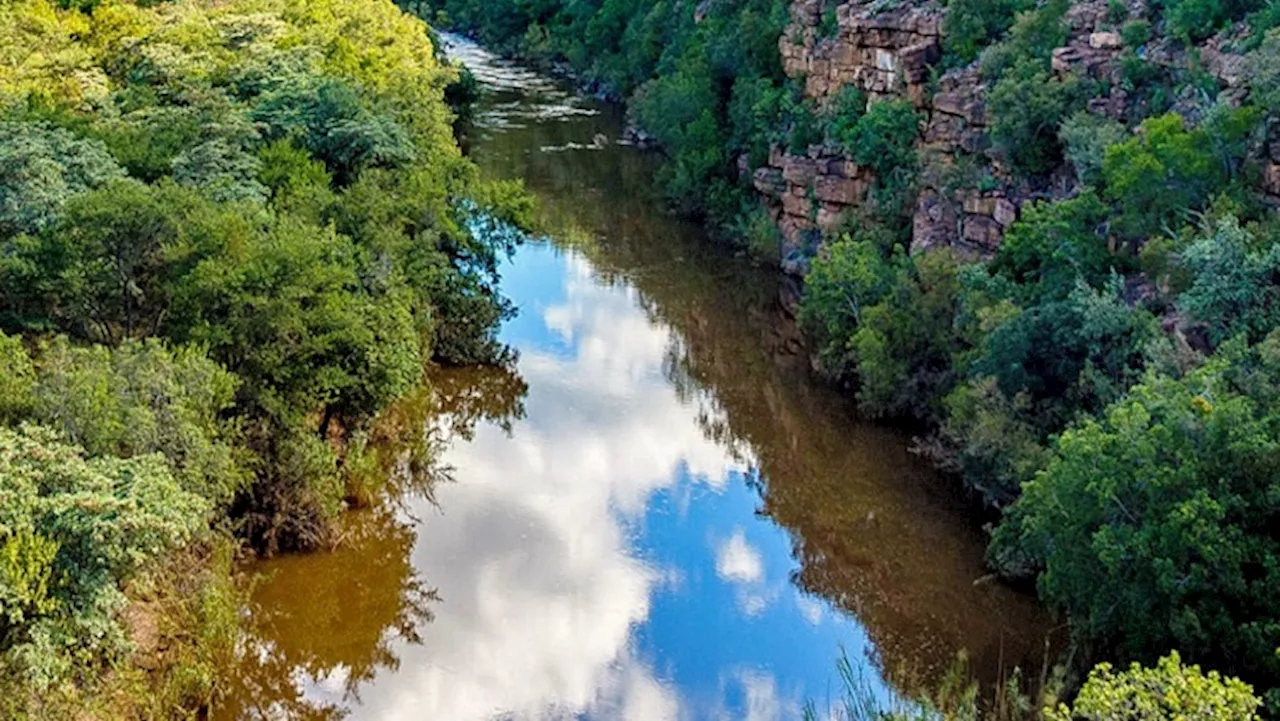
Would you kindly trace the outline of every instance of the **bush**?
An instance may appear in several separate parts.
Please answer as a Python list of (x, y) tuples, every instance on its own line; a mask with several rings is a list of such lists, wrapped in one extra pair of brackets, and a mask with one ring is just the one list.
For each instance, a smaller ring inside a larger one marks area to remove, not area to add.
[(999, 40), (1001, 36), (1013, 23), (1017, 13), (1034, 8), (1034, 3), (1029, 0), (950, 0), (948, 4), (943, 33), (944, 50), (956, 65), (965, 64), (977, 58), (982, 48)]
[(1179, 254), (1180, 265), (1188, 271), (1192, 279), (1189, 287), (1177, 299), (1178, 306), (1187, 312), (1190, 317), (1207, 325), (1211, 342), (1218, 344), (1242, 334), (1256, 342), (1280, 325), (1280, 245), (1274, 241), (1262, 245), (1231, 216), (1206, 230)]
[(862, 235), (842, 238), (831, 246), (827, 256), (815, 260), (801, 311), (801, 320), (824, 339), (819, 351), (827, 372), (856, 379), (859, 406), (867, 415), (935, 419), (939, 413), (938, 401), (952, 384), (951, 356), (957, 343), (950, 326), (956, 311), (958, 288), (956, 259), (946, 252), (912, 259), (899, 250), (885, 258), (885, 239), (864, 231)]
[(872, 225), (859, 230), (857, 235), (844, 237), (829, 245), (825, 255), (816, 259), (807, 281), (804, 300), (801, 309), (801, 321), (815, 339), (822, 366), (835, 377), (845, 376), (855, 371), (857, 361), (849, 342), (856, 331), (866, 309), (879, 303), (888, 295), (895, 282), (895, 270), (885, 259), (885, 255), (892, 252), (894, 237), (881, 226)]
[(11, 423), (23, 417), (29, 412), (34, 399), (35, 373), (34, 368), (20, 338), (8, 336), (0, 331), (0, 423)]
[(993, 271), (1005, 275), (1025, 288), (1025, 293), (1030, 299), (1065, 298), (1081, 282), (1095, 288), (1102, 287), (1116, 268), (1123, 265), (1110, 253), (1104, 232), (1110, 209), (1091, 191), (1069, 200), (1055, 202), (1039, 201), (1024, 207), (1021, 218), (1010, 227), (991, 267)]
[(234, 427), (221, 418), (232, 407), (239, 379), (208, 359), (202, 352), (188, 348), (170, 350), (158, 341), (128, 342), (117, 348), (71, 346), (64, 337), (40, 348), (30, 417), (61, 432), (68, 441), (84, 448), (91, 456), (137, 457), (162, 453), (184, 491), (191, 492), (223, 508), (249, 479)]
[(1263, 6), (1265, 0), (1160, 0), (1154, 4), (1162, 10), (1171, 32), (1176, 36), (1188, 43), (1197, 43), (1209, 38), (1227, 23), (1242, 19), (1246, 14)]
[(1079, 106), (1083, 96), (1081, 82), (1073, 77), (1062, 80), (1055, 80), (1042, 64), (1031, 60), (1019, 60), (992, 87), (988, 100), (992, 121), (990, 134), (994, 148), (1022, 173), (1033, 175), (1048, 173), (1059, 165), (1062, 158), (1062, 146), (1059, 137), (1059, 125)]
[(66, 444), (48, 429), (26, 426), (17, 431), (0, 427), (0, 601), (0, 680), (35, 695), (69, 678), (74, 671), (90, 676), (102, 659), (118, 658), (128, 647), (116, 615), (125, 601), (121, 585), (166, 552), (189, 540), (206, 525), (208, 506), (200, 497), (182, 490), (159, 454), (131, 459), (87, 458), (82, 449)]
[(1205, 128), (1188, 129), (1179, 114), (1171, 113), (1144, 121), (1138, 133), (1127, 141), (1108, 147), (1101, 169), (1106, 183), (1105, 196), (1115, 202), (1120, 211), (1117, 227), (1131, 239), (1140, 239), (1175, 228), (1185, 221), (1189, 213), (1204, 208), (1210, 199), (1224, 191), (1240, 172), (1247, 148), (1247, 139), (1257, 121), (1254, 111), (1245, 108), (1237, 110), (1221, 109), (1216, 119)]
[(1059, 131), (1059, 139), (1064, 147), (1065, 159), (1071, 163), (1079, 183), (1086, 186), (1098, 187), (1102, 180), (1102, 168), (1107, 149), (1128, 139), (1130, 135), (1124, 125), (1113, 120), (1086, 112), (1077, 112), (1064, 121)]
[(1179, 653), (1173, 652), (1159, 660), (1155, 668), (1145, 668), (1135, 663), (1126, 671), (1117, 673), (1110, 664), (1101, 664), (1093, 669), (1071, 708), (1064, 705), (1046, 711), (1046, 721), (1104, 721), (1121, 718), (1133, 721), (1160, 721), (1173, 718), (1188, 721), (1256, 721), (1261, 700), (1253, 695), (1251, 687), (1235, 678), (1222, 678), (1215, 670), (1205, 675), (1198, 666), (1183, 666)]
[(53, 224), (70, 198), (123, 177), (124, 172), (101, 143), (80, 139), (66, 131), (28, 123), (0, 122), (0, 239), (19, 233), (35, 233)]
[[(1003, 278), (974, 272), (966, 278), (957, 325), (967, 349), (957, 355), (957, 375), (963, 382), (945, 402), (947, 413), (942, 436), (953, 454), (949, 460), (964, 473), (967, 484), (981, 491), (989, 504), (1002, 507), (1016, 499), (1022, 482), (1038, 469), (1044, 457), (1039, 447), (1078, 417), (1098, 412), (1123, 394), (1165, 346), (1154, 316), (1125, 305), (1117, 281), (1095, 290), (1082, 283), (1064, 297), (1040, 297), (1036, 292), (1010, 286)], [(1033, 299), (1022, 306), (1010, 296), (1025, 295)]]

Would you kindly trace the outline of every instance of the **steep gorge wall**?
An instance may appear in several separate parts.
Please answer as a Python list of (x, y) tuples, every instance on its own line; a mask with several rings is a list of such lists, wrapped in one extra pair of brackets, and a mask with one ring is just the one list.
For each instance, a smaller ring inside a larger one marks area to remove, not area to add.
[[(787, 75), (803, 81), (806, 96), (822, 106), (851, 85), (872, 99), (907, 98), (923, 117), (917, 148), (921, 162), (917, 199), (912, 222), (912, 253), (947, 246), (968, 257), (992, 254), (1026, 203), (1034, 199), (1067, 197), (1076, 183), (1070, 168), (1064, 166), (1036, 188), (1015, 177), (991, 148), (986, 98), (989, 90), (976, 63), (938, 75), (935, 68), (942, 57), (944, 6), (932, 0), (890, 8), (875, 0), (855, 0), (835, 6), (835, 33), (826, 17), (831, 0), (796, 0), (791, 7), (791, 23), (778, 44)], [(851, 213), (866, 203), (876, 176), (853, 162), (837, 147), (818, 145), (799, 155), (775, 147), (767, 166), (756, 171), (753, 185), (767, 200), (784, 238), (781, 256), (784, 269), (803, 276), (824, 232), (835, 230)], [(1108, 81), (1109, 93), (1090, 100), (1088, 111), (1122, 120), (1132, 104), (1120, 81), (1121, 37), (1108, 22), (1109, 4), (1103, 0), (1074, 3), (1068, 14), (1069, 41), (1052, 52), (1053, 73), (1060, 76), (1072, 74)], [(1198, 49), (1199, 64), (1226, 87), (1227, 100), (1238, 102), (1243, 95), (1244, 63), (1242, 56), (1221, 51), (1212, 40)], [(1269, 158), (1263, 158), (1264, 182), (1270, 195), (1280, 195), (1280, 144), (1274, 144)], [(1158, 42), (1150, 47), (1150, 61), (1171, 66), (1187, 62), (1187, 55)], [(1134, 0), (1129, 12), (1138, 18), (1146, 14), (1144, 0)]]

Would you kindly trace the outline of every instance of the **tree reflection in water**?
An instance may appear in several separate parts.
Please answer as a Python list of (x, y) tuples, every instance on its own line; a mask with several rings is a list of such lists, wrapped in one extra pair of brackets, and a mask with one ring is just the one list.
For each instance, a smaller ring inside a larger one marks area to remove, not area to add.
[(435, 590), (415, 572), (411, 559), (416, 537), (409, 499), (422, 498), (433, 504), (433, 486), (449, 479), (448, 469), (437, 462), (442, 445), (452, 439), (470, 440), (481, 421), (507, 429), (524, 415), (525, 382), (512, 367), (432, 370), (430, 382), (386, 410), (369, 431), (359, 473), (385, 473), (386, 495), (368, 507), (342, 518), (339, 545), (331, 552), (276, 558), (253, 567), (256, 583), (248, 610), (249, 622), (234, 675), (228, 682), (226, 696), (212, 714), (215, 719), (329, 721), (347, 716), (346, 710), (359, 702), (361, 687), (382, 672), (398, 669), (402, 648), (422, 643), (421, 629), (433, 620), (432, 605), (439, 600)]

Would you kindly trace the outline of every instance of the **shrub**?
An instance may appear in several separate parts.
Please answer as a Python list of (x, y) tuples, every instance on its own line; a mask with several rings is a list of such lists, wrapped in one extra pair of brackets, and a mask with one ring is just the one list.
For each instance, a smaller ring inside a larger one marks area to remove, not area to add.
[(123, 177), (125, 173), (100, 142), (81, 139), (66, 131), (28, 123), (0, 122), (0, 238), (19, 233), (35, 233), (53, 224), (70, 198)]
[(951, 358), (955, 343), (950, 324), (956, 310), (958, 288), (956, 260), (947, 252), (912, 259), (899, 250), (886, 255), (886, 238), (865, 230), (860, 236), (845, 236), (830, 246), (828, 255), (815, 261), (801, 310), (802, 320), (823, 339), (819, 353), (828, 372), (857, 379), (859, 407), (869, 415), (933, 419), (939, 414), (937, 403), (952, 383)]
[(20, 337), (12, 337), (0, 332), (0, 423), (10, 423), (24, 416), (31, 408), (35, 383), (35, 371)]
[(1024, 207), (1021, 218), (1010, 227), (991, 267), (993, 271), (1005, 275), (1025, 288), (1024, 296), (1031, 299), (1062, 298), (1071, 293), (1080, 281), (1092, 287), (1102, 287), (1114, 269), (1121, 265), (1110, 253), (1104, 232), (1110, 209), (1093, 193), (1087, 192), (1072, 199), (1058, 202), (1039, 201)]
[(1063, 122), (1059, 131), (1059, 139), (1064, 147), (1065, 159), (1071, 163), (1079, 183), (1083, 185), (1098, 187), (1102, 180), (1102, 168), (1107, 149), (1128, 139), (1130, 134), (1122, 123), (1086, 112), (1077, 112)]
[(836, 377), (854, 372), (856, 362), (850, 342), (866, 309), (879, 303), (892, 289), (896, 273), (884, 257), (893, 248), (894, 236), (881, 226), (872, 225), (860, 230), (857, 235), (842, 237), (828, 247), (825, 255), (816, 259), (807, 281), (805, 295), (801, 310), (801, 321), (815, 338), (823, 368)]
[(162, 453), (183, 489), (224, 508), (248, 480), (234, 427), (221, 418), (232, 406), (240, 380), (192, 348), (171, 350), (155, 339), (126, 343), (112, 350), (104, 347), (74, 347), (63, 337), (41, 348), (30, 416), (61, 433), (67, 440), (86, 449), (89, 455), (129, 458)]
[(47, 429), (25, 426), (17, 431), (0, 427), (0, 599), (4, 600), (0, 623), (0, 678), (36, 694), (68, 678), (73, 672), (90, 673), (103, 658), (117, 658), (127, 647), (124, 632), (115, 616), (125, 601), (121, 585), (164, 553), (187, 541), (204, 527), (208, 506), (200, 497), (181, 489), (158, 454), (131, 459), (91, 458)]
[(1108, 147), (1101, 169), (1106, 183), (1105, 196), (1115, 202), (1120, 210), (1118, 228), (1130, 238), (1142, 239), (1175, 227), (1185, 220), (1188, 213), (1203, 208), (1212, 197), (1225, 190), (1239, 171), (1247, 148), (1246, 137), (1252, 132), (1256, 117), (1252, 121), (1253, 112), (1247, 108), (1235, 111), (1223, 109), (1219, 118), (1206, 128), (1188, 129), (1179, 114), (1171, 113), (1144, 121), (1138, 133), (1127, 141)]
[(1121, 718), (1137, 721), (1160, 721), (1173, 718), (1188, 721), (1255, 721), (1261, 700), (1253, 695), (1251, 687), (1235, 678), (1223, 678), (1215, 670), (1205, 675), (1198, 666), (1184, 666), (1176, 651), (1160, 659), (1154, 668), (1145, 668), (1135, 663), (1126, 671), (1116, 672), (1110, 664), (1101, 664), (1093, 669), (1071, 708), (1061, 704), (1057, 709), (1046, 709), (1046, 721), (1102, 721)]
[(1079, 105), (1083, 94), (1080, 81), (1073, 77), (1056, 81), (1040, 63), (1023, 59), (1010, 68), (991, 89), (988, 104), (992, 117), (991, 137), (994, 148), (1010, 161), (1017, 170), (1031, 175), (1047, 173), (1056, 167), (1062, 160), (1062, 146), (1059, 137), (1059, 125)]
[(1180, 253), (1179, 261), (1192, 277), (1190, 286), (1177, 299), (1178, 305), (1194, 319), (1207, 324), (1210, 340), (1217, 344), (1242, 334), (1257, 343), (1280, 323), (1280, 243), (1261, 244), (1231, 216), (1205, 231)]
[(982, 48), (999, 40), (1001, 35), (1013, 24), (1017, 13), (1032, 8), (1035, 4), (1027, 0), (1000, 0), (993, 2), (986, 0), (949, 0), (943, 33), (944, 51), (953, 58), (954, 64), (964, 64), (977, 58)]

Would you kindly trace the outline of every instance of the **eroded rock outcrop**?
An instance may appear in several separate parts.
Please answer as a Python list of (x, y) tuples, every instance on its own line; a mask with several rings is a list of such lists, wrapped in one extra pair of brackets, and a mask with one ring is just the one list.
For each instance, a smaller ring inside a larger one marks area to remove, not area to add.
[[(991, 146), (987, 86), (976, 63), (937, 76), (936, 67), (942, 56), (944, 8), (937, 0), (892, 5), (879, 0), (854, 0), (834, 5), (835, 0), (796, 0), (791, 7), (791, 22), (778, 44), (787, 75), (804, 81), (805, 95), (823, 108), (846, 87), (859, 88), (872, 102), (888, 98), (908, 99), (921, 113), (922, 120), (917, 148), (921, 162), (916, 206), (912, 222), (912, 253), (948, 246), (969, 257), (992, 254), (1027, 202), (1040, 198), (1064, 197), (1072, 192), (1073, 178), (1066, 167), (1035, 189), (1016, 179)], [(831, 232), (865, 205), (877, 178), (869, 169), (857, 166), (836, 147), (814, 146), (799, 154), (774, 149), (767, 166), (756, 170), (752, 180), (772, 210), (783, 237), (782, 264), (787, 271), (803, 275), (825, 232)], [(1124, 121), (1133, 109), (1122, 78), (1123, 41), (1116, 29), (1113, 4), (1102, 0), (1075, 2), (1065, 18), (1069, 40), (1051, 53), (1053, 74), (1093, 78), (1110, 91), (1089, 101), (1088, 112)], [(1200, 67), (1223, 83), (1227, 101), (1243, 99), (1246, 68), (1241, 55), (1222, 49), (1228, 45), (1213, 39), (1196, 50)], [(1165, 40), (1143, 48), (1144, 58), (1159, 65), (1187, 66), (1187, 52)], [(1264, 189), (1280, 197), (1280, 142), (1263, 159)], [(1130, 17), (1142, 17), (1146, 12), (1144, 0), (1131, 0)], [(1194, 119), (1195, 108), (1174, 108)]]
[[(858, 1), (835, 6), (835, 33), (823, 36), (831, 10), (820, 0), (801, 0), (792, 6), (792, 22), (779, 43), (786, 73), (804, 80), (806, 96), (823, 106), (847, 87), (857, 87), (873, 102), (888, 98), (908, 98), (923, 114), (919, 148), (926, 165), (921, 174), (923, 183), (913, 223), (913, 252), (946, 246), (981, 255), (997, 247), (1005, 229), (1017, 216), (1019, 202), (1002, 189), (976, 190), (947, 182), (967, 156), (978, 156), (988, 148), (985, 88), (975, 68), (959, 69), (933, 81), (934, 68), (942, 55), (943, 7), (933, 1), (902, 7), (882, 8), (882, 3)], [(768, 166), (755, 172), (755, 187), (770, 201), (784, 239), (782, 261), (786, 270), (803, 274), (823, 232), (834, 230), (855, 210), (865, 204), (876, 179), (874, 173), (853, 163), (836, 148), (815, 145), (803, 156), (775, 150)]]

